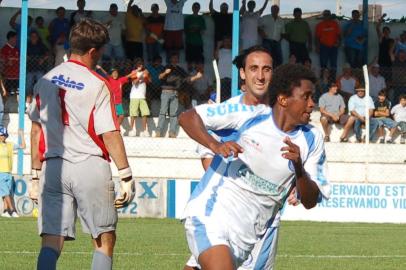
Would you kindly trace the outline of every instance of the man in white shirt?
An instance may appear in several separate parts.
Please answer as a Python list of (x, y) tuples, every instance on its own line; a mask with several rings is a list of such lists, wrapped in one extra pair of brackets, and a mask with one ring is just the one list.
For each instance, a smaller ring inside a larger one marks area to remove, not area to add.
[(285, 24), (283, 20), (279, 16), (279, 6), (274, 4), (271, 8), (271, 15), (266, 15), (260, 18), (259, 25), (259, 33), (263, 40), (262, 41), (263, 46), (270, 50), (272, 55), (274, 68), (281, 65), (283, 61), (282, 55), (281, 44), (282, 36), (285, 31)]
[(167, 62), (168, 62), (170, 54), (175, 52), (179, 52), (179, 50), (183, 49), (183, 31), (184, 27), (183, 6), (187, 0), (164, 0), (167, 8), (165, 19), (164, 32), (164, 38), (165, 42), (164, 46), (167, 53)]
[(124, 52), (122, 44), (122, 37), (121, 39), (122, 34), (125, 29), (125, 24), (124, 19), (118, 16), (118, 8), (117, 4), (112, 3), (109, 9), (109, 14), (104, 24), (105, 24), (108, 30), (110, 39), (109, 43), (106, 45), (103, 58), (110, 60), (120, 60), (124, 59)]
[[(249, 1), (247, 5), (245, 0), (242, 1), (242, 6), (240, 10), (241, 20), (241, 49), (248, 49), (248, 48), (258, 44), (259, 40), (258, 31), (258, 24), (260, 17), (268, 4), (268, 0), (265, 1), (261, 9), (255, 12), (254, 11), (256, 5), (255, 1)], [(249, 8), (246, 11), (246, 5)]]
[[(270, 92), (270, 107), (260, 105), (255, 107), (242, 104), (232, 104), (202, 105), (181, 115), (179, 121), (184, 130), (196, 141), (212, 150), (216, 154), (210, 167), (193, 193), (184, 213), (184, 221), (189, 248), (203, 269), (221, 269), (230, 270), (240, 266), (247, 259), (255, 244), (267, 229), (267, 225), (274, 219), (294, 184), (301, 196), (301, 201), (305, 208), (311, 209), (323, 197), (328, 198), (330, 193), (327, 178), (327, 167), (322, 135), (315, 128), (308, 124), (314, 103), (311, 97), (314, 91), (315, 74), (300, 65), (285, 65), (276, 70)], [(253, 84), (257, 94), (265, 89), (266, 75), (259, 62), (239, 73), (243, 79)], [(237, 130), (233, 140), (222, 143), (215, 140), (206, 130)]]
[[(356, 94), (352, 96), (349, 100), (348, 105), (348, 109), (351, 115), (356, 118), (354, 125), (354, 132), (356, 136), (357, 142), (362, 142), (365, 140), (361, 136), (362, 134), (361, 125), (365, 123), (366, 117), (369, 117), (369, 139), (372, 140), (378, 127), (378, 121), (374, 118), (372, 118), (375, 107), (372, 99), (370, 96), (366, 97), (364, 88), (355, 88)], [(369, 114), (368, 116), (365, 115), (365, 106), (368, 106)]]

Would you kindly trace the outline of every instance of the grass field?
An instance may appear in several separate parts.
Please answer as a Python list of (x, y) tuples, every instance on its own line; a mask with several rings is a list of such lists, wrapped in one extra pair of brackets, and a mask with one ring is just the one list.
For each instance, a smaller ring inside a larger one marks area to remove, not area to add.
[[(326, 270), (379, 270), (387, 269), (400, 270), (406, 269), (406, 226), (389, 224), (336, 223), (294, 222), (282, 222), (276, 269), (281, 270)], [(176, 220), (162, 219), (119, 219), (118, 236), (114, 259), (114, 269), (138, 269), (142, 270), (155, 269), (182, 269), (185, 262), (189, 255), (182, 225)], [(12, 219), (0, 218), (0, 269), (35, 269), (36, 258), (39, 248), (40, 240), (36, 233), (36, 221), (32, 218), (26, 218)], [(91, 246), (88, 235), (83, 234), (78, 226), (77, 241), (67, 242), (58, 264), (58, 269), (89, 269), (92, 256)]]

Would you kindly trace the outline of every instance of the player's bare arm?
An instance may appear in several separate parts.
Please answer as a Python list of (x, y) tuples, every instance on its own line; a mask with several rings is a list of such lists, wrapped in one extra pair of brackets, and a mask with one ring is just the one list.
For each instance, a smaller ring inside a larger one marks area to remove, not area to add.
[(241, 146), (234, 142), (229, 142), (221, 143), (214, 139), (207, 131), (200, 116), (198, 114), (195, 109), (191, 109), (181, 114), (179, 118), (179, 123), (187, 134), (194, 140), (199, 143), (213, 151), (214, 153), (227, 157), (232, 155), (237, 158), (238, 154), (244, 152)]
[(40, 159), (39, 152), (39, 144), (41, 132), (41, 124), (33, 121), (32, 123), (31, 132), (31, 162), (32, 172), (31, 187), (29, 193), (30, 198), (35, 202), (39, 201), (38, 200), (39, 188), (39, 177), (42, 166), (42, 163)]
[(318, 187), (316, 183), (310, 179), (303, 166), (302, 161), (300, 155), (300, 148), (295, 144), (291, 141), (289, 137), (286, 137), (284, 141), (287, 145), (281, 148), (282, 156), (287, 159), (292, 161), (295, 170), (297, 191), (301, 196), (301, 202), (306, 209), (310, 209), (316, 206), (318, 197), (320, 192)]

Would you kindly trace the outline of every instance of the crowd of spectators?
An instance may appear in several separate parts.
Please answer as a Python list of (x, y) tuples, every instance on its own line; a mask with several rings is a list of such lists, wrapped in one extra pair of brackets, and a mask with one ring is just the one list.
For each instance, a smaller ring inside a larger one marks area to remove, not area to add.
[[(118, 6), (112, 3), (106, 16), (100, 19), (108, 28), (110, 39), (98, 68), (99, 73), (112, 81), (116, 88), (115, 103), (121, 106), (122, 114), (129, 114), (131, 118), (129, 135), (152, 136), (152, 130), (147, 131), (146, 119), (150, 115), (151, 103), (160, 103), (158, 127), (154, 130), (157, 137), (165, 136), (164, 119), (169, 116), (169, 137), (177, 137), (177, 117), (180, 111), (208, 101), (215, 85), (204, 66), (213, 59), (205, 59), (205, 49), (208, 45), (203, 35), (209, 19), (214, 24), (213, 43), (214, 52), (212, 57), (217, 60), (221, 81), (222, 101), (231, 96), (232, 31), (233, 19), (227, 3), (221, 3), (219, 11), (215, 10), (213, 0), (208, 1), (209, 14), (200, 14), (201, 5), (198, 1), (192, 4), (192, 15), (183, 15), (185, 0), (165, 0), (166, 14), (159, 14), (159, 4), (152, 3), (148, 17), (134, 1), (129, 0), (124, 18), (118, 14)], [(271, 6), (271, 14), (262, 16), (268, 2), (256, 10), (256, 2), (243, 0), (240, 12), (240, 49), (260, 44), (271, 51), (274, 69), (285, 62), (302, 64), (313, 70), (309, 55), (313, 50), (319, 57), (320, 71), (315, 97), (321, 112), (321, 122), (325, 131), (326, 141), (330, 140), (329, 124), (334, 123), (342, 124), (344, 128), (340, 141), (345, 143), (352, 127), (358, 141), (362, 141), (360, 130), (365, 121), (364, 98), (370, 100), (370, 130), (373, 137), (377, 129), (378, 142), (393, 142), (396, 129), (402, 129), (404, 142), (404, 116), (402, 103), (406, 88), (406, 31), (397, 38), (392, 38), (389, 26), (382, 27), (383, 18), (375, 25), (379, 43), (379, 54), (369, 66), (370, 97), (364, 97), (360, 70), (363, 65), (367, 31), (360, 20), (360, 12), (353, 9), (351, 19), (340, 27), (340, 23), (329, 10), (323, 11), (314, 30), (302, 16), (302, 10), (298, 8), (293, 9), (293, 19), (288, 20), (280, 18), (278, 5)], [(77, 0), (77, 10), (68, 14), (64, 7), (56, 8), (55, 17), (47, 25), (43, 17), (28, 18), (27, 71), (27, 102), (30, 102), (34, 84), (47, 70), (65, 60), (69, 52), (69, 29), (82, 18), (95, 16), (92, 12), (85, 9), (86, 0)], [(17, 21), (21, 11), (17, 11), (10, 19), (9, 23), (12, 29), (7, 35), (7, 42), (1, 50), (2, 76), (0, 82), (1, 90), (8, 95), (13, 95), (18, 91), (19, 45), (21, 26)], [(342, 45), (344, 49), (346, 62), (338, 77), (337, 62), (339, 49)], [(283, 59), (281, 40), (286, 40), (289, 45), (289, 59)], [(135, 117), (142, 117), (142, 127), (137, 133), (134, 129)], [(182, 66), (179, 62), (180, 53), (183, 49), (185, 53), (186, 65)], [(384, 126), (389, 129), (388, 140), (384, 140)], [(400, 106), (392, 112), (391, 105), (400, 101)], [(129, 101), (129, 106), (124, 102), (123, 97)], [(386, 102), (380, 99), (384, 93)], [(162, 62), (164, 54), (166, 66)], [(383, 109), (383, 101), (387, 109)]]

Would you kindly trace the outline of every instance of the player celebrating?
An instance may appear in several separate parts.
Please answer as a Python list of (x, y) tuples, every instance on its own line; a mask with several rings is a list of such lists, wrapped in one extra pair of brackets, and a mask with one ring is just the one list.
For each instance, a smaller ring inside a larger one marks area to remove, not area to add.
[[(203, 269), (234, 269), (244, 262), (253, 248), (257, 240), (263, 236), (269, 223), (273, 220), (286, 199), (289, 190), (295, 185), (301, 197), (301, 201), (305, 208), (312, 208), (322, 196), (329, 197), (329, 187), (326, 177), (327, 171), (322, 134), (308, 124), (314, 104), (312, 97), (314, 90), (315, 75), (300, 65), (284, 65), (275, 71), (270, 93), (270, 104), (272, 108), (260, 105), (256, 107), (236, 104), (203, 105), (182, 114), (179, 122), (189, 136), (216, 153), (212, 163), (193, 193), (185, 209), (184, 220), (189, 247)], [(206, 128), (212, 130), (237, 130), (234, 140), (223, 143), (218, 142), (208, 134)], [(240, 70), (241, 78), (248, 80), (253, 78), (252, 73), (258, 72), (259, 65), (254, 65), (246, 70)], [(259, 80), (256, 85), (261, 86)]]
[[(31, 197), (39, 201), (39, 216), (38, 221), (39, 233), (42, 238), (42, 247), (38, 258), (37, 269), (56, 269), (56, 264), (65, 240), (73, 240), (75, 236), (75, 222), (78, 212), (84, 232), (90, 232), (95, 250), (93, 256), (92, 269), (112, 269), (112, 259), (116, 236), (117, 212), (115, 208), (128, 204), (134, 197), (135, 187), (116, 117), (112, 97), (106, 81), (92, 70), (103, 53), (103, 47), (109, 40), (108, 31), (101, 23), (85, 18), (73, 27), (70, 34), (71, 54), (70, 60), (54, 68), (38, 81), (34, 89), (34, 98), (29, 110), (29, 116), (32, 121), (31, 140), (31, 148), (33, 175)], [(114, 202), (114, 187), (109, 162), (110, 155), (114, 161), (119, 171), (121, 192), (119, 197)], [(39, 196), (37, 192), (40, 181)]]
[[(243, 104), (248, 105), (269, 104), (269, 97), (268, 93), (269, 85), (272, 80), (272, 59), (268, 50), (260, 46), (254, 46), (244, 51), (232, 61), (240, 71), (241, 68), (244, 74), (249, 74), (249, 69), (257, 65), (259, 73), (250, 73), (256, 77), (248, 78), (246, 76), (243, 81), (245, 90), (243, 94), (234, 97), (227, 100), (226, 103), (231, 104)], [(272, 269), (275, 262), (277, 244), (278, 240), (280, 219), (280, 213), (278, 213), (274, 220), (268, 226), (267, 230), (261, 239), (256, 243), (249, 259), (245, 261), (239, 270), (259, 269), (268, 270)], [(198, 152), (201, 157), (203, 167), (206, 171), (209, 167), (215, 154), (209, 149), (201, 145), (198, 145)], [(200, 267), (192, 254), (184, 269), (185, 270), (199, 269)], [(288, 198), (288, 202), (294, 205), (298, 205), (298, 201), (294, 189)], [(235, 134), (227, 134), (220, 132), (219, 135), (223, 135), (222, 141), (226, 141)], [(266, 87), (257, 87), (255, 82), (261, 82), (262, 80)], [(211, 135), (220, 141), (220, 138), (215, 133)]]

